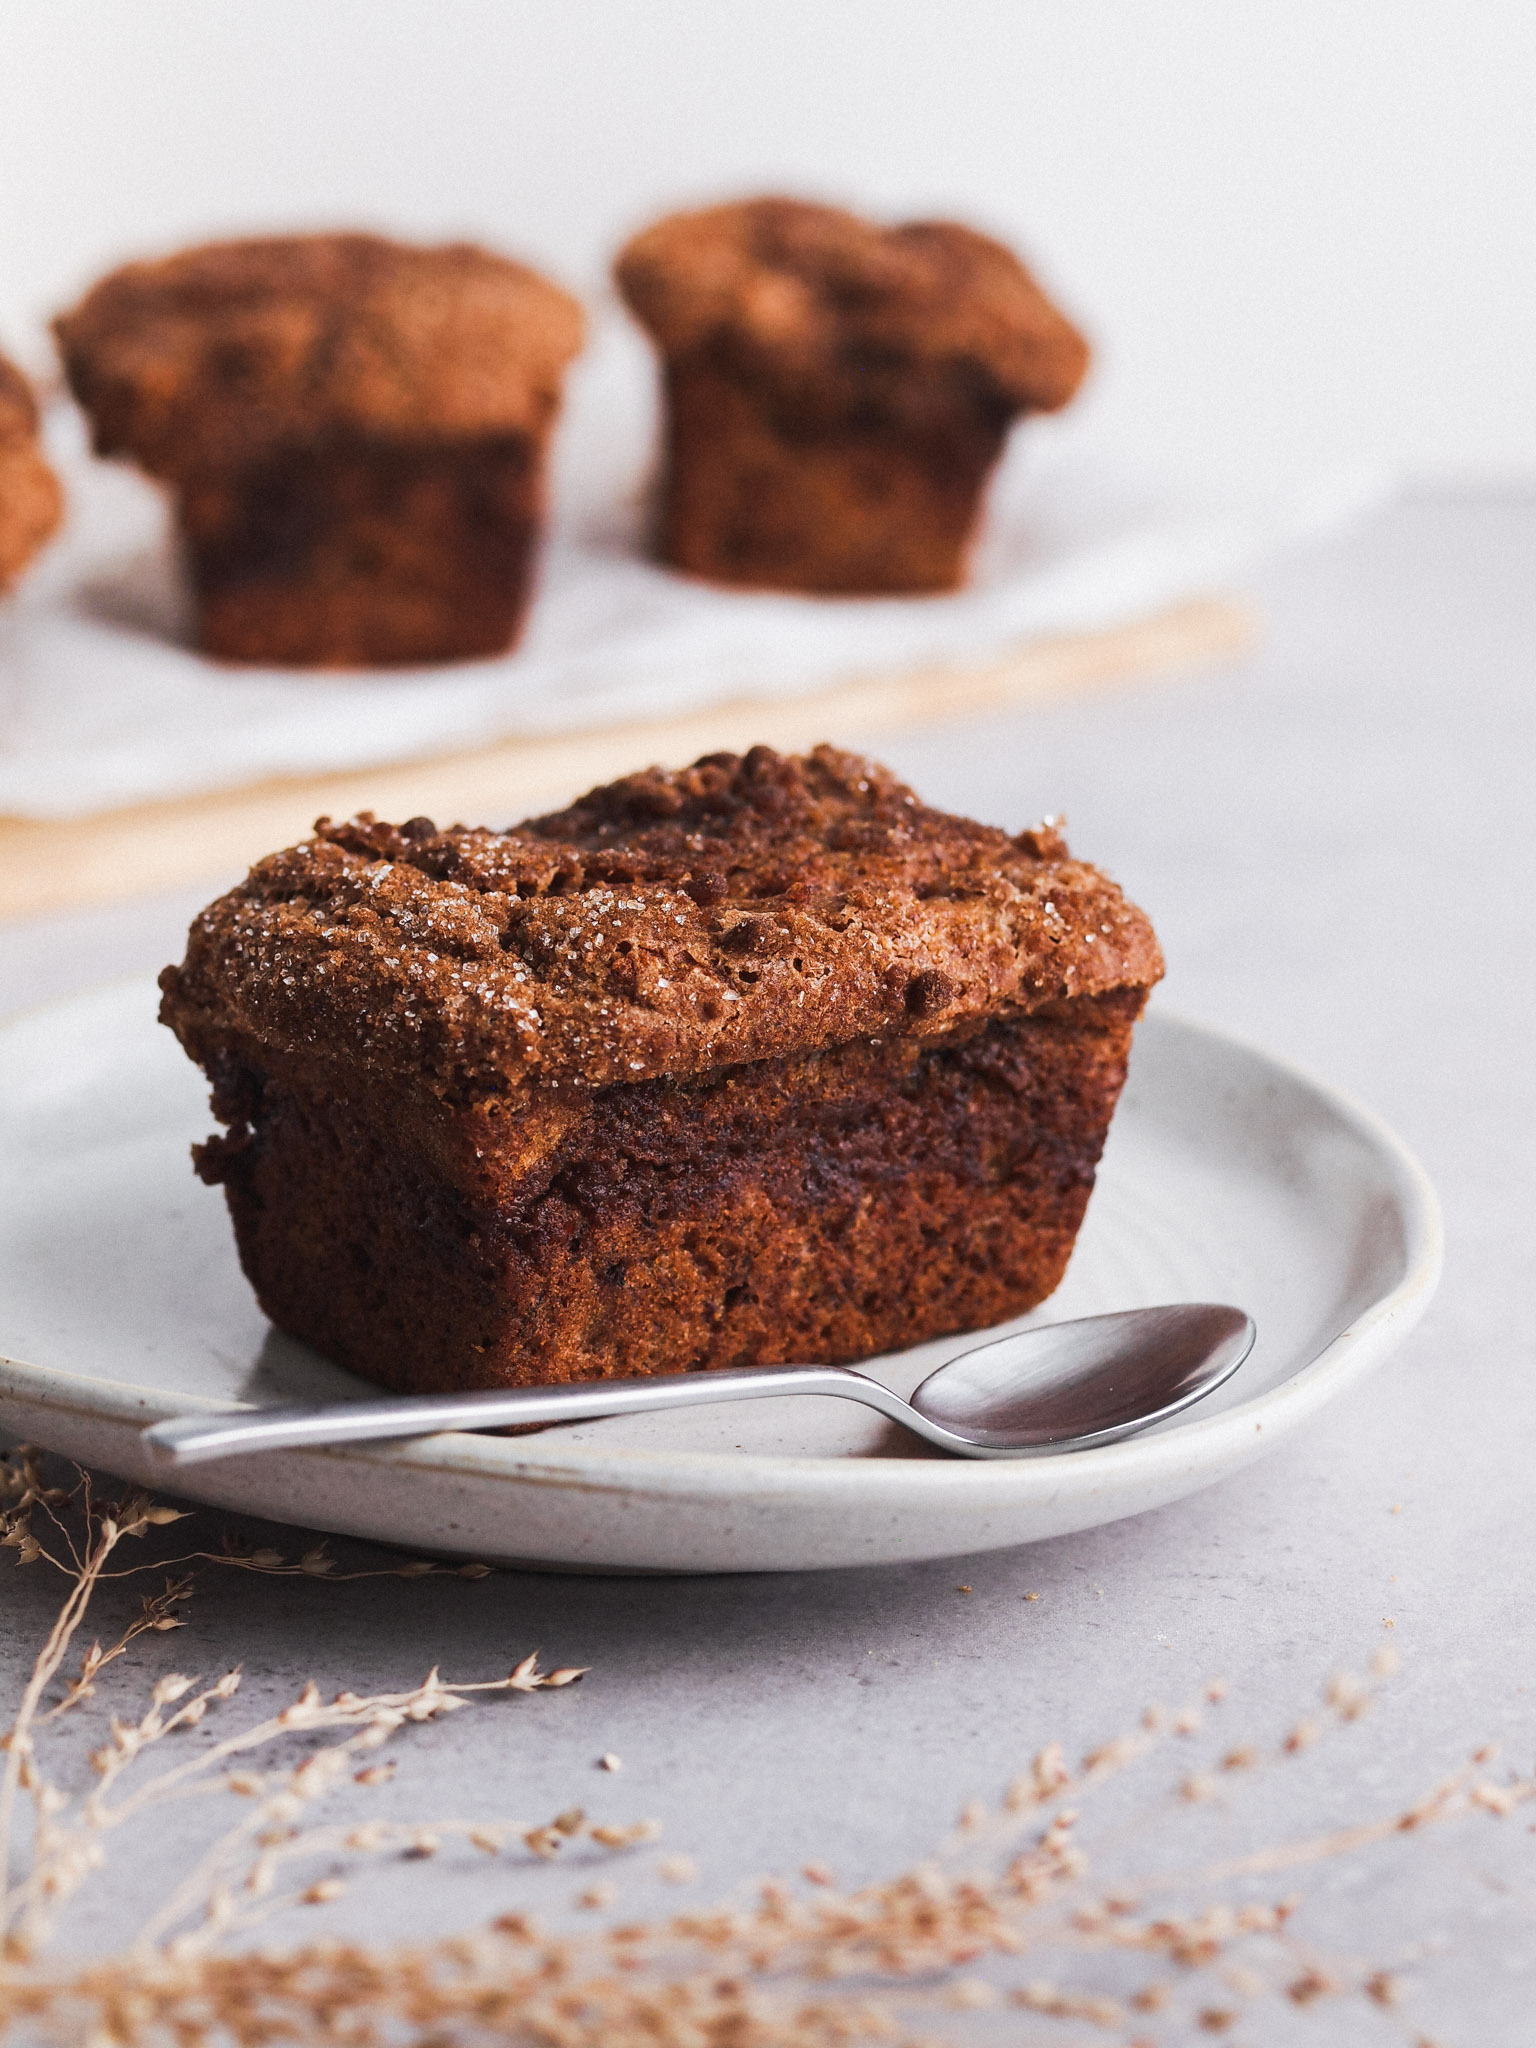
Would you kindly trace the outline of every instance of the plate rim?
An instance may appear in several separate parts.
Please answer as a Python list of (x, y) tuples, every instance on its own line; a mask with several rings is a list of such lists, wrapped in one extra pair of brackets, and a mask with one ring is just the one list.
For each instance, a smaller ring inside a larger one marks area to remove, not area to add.
[[(453, 1431), (393, 1444), (311, 1448), (283, 1455), (399, 1469), (617, 1493), (759, 1497), (827, 1488), (861, 1490), (874, 1506), (885, 1495), (940, 1495), (960, 1484), (973, 1496), (1019, 1499), (1050, 1496), (1070, 1477), (1073, 1491), (1118, 1491), (1122, 1484), (1169, 1470), (1224, 1466), (1278, 1441), (1377, 1364), (1415, 1326), (1432, 1299), (1444, 1265), (1444, 1227), (1438, 1196), (1421, 1162), (1385, 1119), (1350, 1093), (1245, 1036), (1158, 1002), (1143, 1020), (1244, 1056), (1320, 1099), (1384, 1167), (1404, 1236), (1404, 1271), (1396, 1285), (1361, 1309), (1319, 1352), (1273, 1386), (1216, 1415), (1192, 1414), (1169, 1429), (1093, 1449), (998, 1461), (887, 1457), (874, 1458), (543, 1443)], [(146, 1425), (177, 1413), (232, 1411), (227, 1400), (183, 1393), (171, 1401), (155, 1388), (39, 1364), (0, 1351), (0, 1392), (97, 1421)], [(18, 1026), (131, 989), (155, 988), (150, 976), (118, 976), (17, 1012), (0, 1024), (0, 1043)]]

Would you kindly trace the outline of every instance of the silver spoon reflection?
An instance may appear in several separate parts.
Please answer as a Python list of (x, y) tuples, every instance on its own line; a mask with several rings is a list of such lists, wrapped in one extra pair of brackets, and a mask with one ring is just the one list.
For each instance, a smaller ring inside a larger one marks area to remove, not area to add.
[(260, 1451), (590, 1419), (721, 1402), (802, 1394), (857, 1400), (949, 1452), (972, 1458), (1018, 1458), (1101, 1446), (1149, 1427), (1191, 1406), (1232, 1375), (1250, 1351), (1256, 1334), (1252, 1319), (1235, 1307), (1197, 1303), (1145, 1308), (1040, 1326), (992, 1341), (950, 1360), (923, 1381), (908, 1401), (852, 1367), (825, 1366), (722, 1369), (656, 1377), (352, 1402), (312, 1408), (252, 1409), (162, 1421), (141, 1433), (153, 1462), (165, 1468)]

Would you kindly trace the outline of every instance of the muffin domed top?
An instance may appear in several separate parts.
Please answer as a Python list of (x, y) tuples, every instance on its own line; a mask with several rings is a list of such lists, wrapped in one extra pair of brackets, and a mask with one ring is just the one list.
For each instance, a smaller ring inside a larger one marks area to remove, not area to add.
[(956, 222), (918, 221), (885, 228), (840, 209), (770, 196), (671, 216), (634, 237), (618, 256), (614, 274), (628, 303), (669, 358), (714, 355), (778, 384), (912, 366), (964, 375), (991, 401), (1016, 411), (1056, 409), (1073, 397), (1087, 369), (1088, 344), (1008, 247)]
[(576, 301), (534, 271), (468, 243), (422, 248), (364, 234), (326, 234), (213, 243), (114, 271), (54, 325), (72, 389), (92, 418), (98, 453), (127, 453), (152, 472), (169, 478), (240, 466), (279, 448), (329, 435), (427, 442), (540, 431), (558, 407), (561, 372), (581, 345), (584, 318)]
[(1100, 871), (1074, 859), (1051, 823), (1015, 835), (926, 807), (887, 769), (823, 745), (801, 758), (764, 748), (706, 756), (684, 771), (644, 770), (505, 832), (353, 817), (266, 861), (193, 923), (185, 964), (162, 975), (163, 1018), (205, 1066), (232, 1037), (341, 1060), (359, 1082), (368, 1073), (428, 1086), (444, 1100), (469, 1101), (521, 1086), (604, 1088), (800, 1054), (860, 1038), (964, 1036), (989, 1017), (1030, 1015), (1067, 1000), (1149, 989), (1163, 969), (1151, 923)]

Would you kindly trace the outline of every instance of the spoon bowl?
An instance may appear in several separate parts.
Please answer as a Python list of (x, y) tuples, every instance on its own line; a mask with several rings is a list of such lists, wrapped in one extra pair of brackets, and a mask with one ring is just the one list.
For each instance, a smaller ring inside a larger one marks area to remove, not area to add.
[(740, 1368), (552, 1386), (357, 1401), (313, 1408), (247, 1409), (160, 1421), (141, 1433), (150, 1461), (163, 1469), (260, 1451), (415, 1437), (442, 1431), (523, 1427), (728, 1401), (806, 1394), (854, 1399), (956, 1455), (985, 1459), (1042, 1456), (1106, 1444), (1177, 1414), (1230, 1378), (1247, 1355), (1256, 1335), (1252, 1319), (1235, 1307), (1198, 1303), (1138, 1309), (1042, 1326), (987, 1343), (950, 1361), (923, 1381), (909, 1402), (866, 1374), (842, 1366)]
[(1226, 1305), (1199, 1303), (1126, 1311), (1049, 1325), (1001, 1338), (951, 1360), (924, 1380), (909, 1399), (912, 1410), (964, 1442), (969, 1456), (1013, 1457), (1110, 1443), (1180, 1412), (1218, 1387), (1246, 1358), (1256, 1337), (1255, 1325), (1243, 1311)]

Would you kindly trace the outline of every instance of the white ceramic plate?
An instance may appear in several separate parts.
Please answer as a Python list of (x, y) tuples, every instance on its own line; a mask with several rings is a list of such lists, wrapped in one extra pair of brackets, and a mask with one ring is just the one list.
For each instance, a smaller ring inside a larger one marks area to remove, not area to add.
[[(1063, 1534), (1169, 1502), (1237, 1469), (1281, 1440), (1392, 1350), (1420, 1316), (1438, 1279), (1442, 1239), (1433, 1188), (1398, 1139), (1370, 1113), (1247, 1045), (1155, 1009), (1144, 1023), (1084, 1229), (1065, 1283), (1037, 1320), (1188, 1298), (1233, 1301), (1256, 1316), (1260, 1337), (1250, 1360), (1220, 1394), (1157, 1431), (1099, 1450), (1008, 1463), (952, 1460), (851, 1404), (805, 1397), (582, 1425), (513, 1439), (448, 1432), (409, 1444), (263, 1454), (191, 1467), (178, 1486), (191, 1498), (284, 1521), (418, 1548), (559, 1569), (684, 1572), (804, 1569), (957, 1555)], [(203, 1080), (155, 1019), (154, 987), (134, 981), (31, 1015), (0, 1031), (0, 1428), (101, 1468), (148, 1481), (136, 1434), (151, 1421), (198, 1409), (373, 1393), (265, 1323), (241, 1276), (222, 1199), (193, 1178), (187, 1146), (210, 1130)], [(931, 1343), (868, 1367), (903, 1392), (978, 1336)]]

